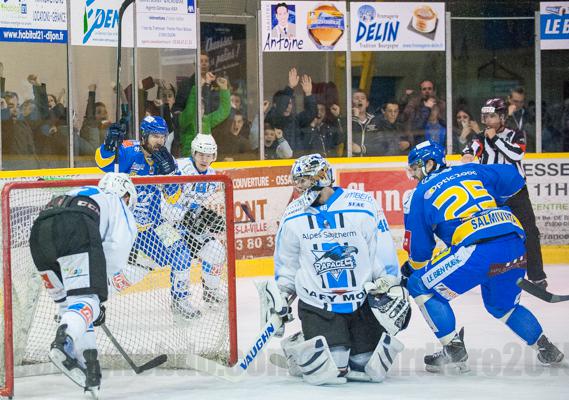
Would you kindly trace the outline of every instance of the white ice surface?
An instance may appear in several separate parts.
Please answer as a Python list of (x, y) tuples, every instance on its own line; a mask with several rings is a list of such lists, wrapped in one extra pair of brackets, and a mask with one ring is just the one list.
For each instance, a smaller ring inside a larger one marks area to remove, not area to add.
[[(366, 399), (517, 399), (546, 400), (569, 399), (569, 362), (558, 368), (548, 368), (539, 365), (534, 351), (526, 346), (507, 327), (487, 314), (482, 305), (479, 289), (475, 289), (452, 302), (458, 327), (465, 326), (465, 342), (470, 355), (469, 363), (472, 373), (460, 376), (440, 376), (424, 372), (422, 359), (426, 351), (438, 350), (438, 344), (416, 307), (409, 328), (398, 336), (407, 347), (394, 366), (388, 379), (382, 384), (352, 383), (337, 387), (316, 387), (305, 384), (299, 379), (287, 376), (286, 372), (268, 363), (269, 354), (279, 351), (279, 339), (271, 341), (267, 350), (262, 352), (246, 379), (239, 383), (230, 383), (193, 371), (153, 370), (138, 376), (129, 371), (104, 371), (100, 399), (158, 399), (162, 400), (255, 399), (293, 400)], [(15, 399), (87, 399), (78, 388), (61, 374), (16, 379)], [(521, 302), (536, 314), (549, 338), (563, 350), (565, 354), (569, 354), (569, 303), (547, 304), (524, 292)], [(238, 310), (238, 338), (240, 351), (248, 347), (259, 329), (259, 316), (257, 296), (252, 279), (239, 279), (237, 284)], [(550, 266), (546, 270), (549, 276), (550, 291), (563, 294), (569, 293), (569, 266)], [(287, 325), (287, 335), (297, 331), (299, 321)]]

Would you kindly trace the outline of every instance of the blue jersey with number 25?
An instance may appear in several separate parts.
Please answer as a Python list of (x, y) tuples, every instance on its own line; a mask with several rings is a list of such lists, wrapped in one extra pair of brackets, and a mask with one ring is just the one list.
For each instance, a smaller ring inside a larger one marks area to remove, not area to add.
[(417, 189), (404, 201), (405, 223), (405, 234), (404, 247), (409, 254), (411, 265), (416, 268), (420, 268), (431, 258), (435, 245), (435, 234), (448, 246), (455, 245), (469, 245), (477, 242), (512, 233), (525, 237), (522, 227), (508, 207), (501, 206), (526, 184), (513, 165), (482, 165), (471, 163), (446, 168), (431, 174), (418, 183)]

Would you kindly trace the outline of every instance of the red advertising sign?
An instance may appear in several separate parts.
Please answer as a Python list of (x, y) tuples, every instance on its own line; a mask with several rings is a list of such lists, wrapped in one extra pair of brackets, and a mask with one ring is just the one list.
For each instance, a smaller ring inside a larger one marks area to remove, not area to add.
[(383, 210), (391, 228), (403, 225), (403, 209), (402, 204), (406, 192), (413, 190), (416, 186), (416, 182), (409, 179), (403, 168), (389, 169), (382, 169), (348, 170), (338, 170), (337, 175), (337, 182), (339, 186), (351, 189), (356, 189), (368, 192), (374, 197)]

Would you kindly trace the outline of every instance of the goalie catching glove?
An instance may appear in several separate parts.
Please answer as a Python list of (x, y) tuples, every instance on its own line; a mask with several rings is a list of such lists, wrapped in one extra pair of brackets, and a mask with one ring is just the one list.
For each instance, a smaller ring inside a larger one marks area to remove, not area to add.
[(261, 326), (263, 326), (270, 320), (273, 315), (277, 315), (281, 320), (283, 324), (275, 333), (274, 337), (283, 337), (284, 333), (284, 324), (293, 320), (292, 309), (290, 305), (295, 294), (288, 289), (281, 290), (273, 280), (267, 280), (269, 281), (255, 282), (255, 283), (260, 299), (260, 318)]
[(363, 285), (368, 293), (367, 301), (374, 315), (382, 327), (387, 331), (389, 335), (395, 335), (408, 326), (411, 315), (411, 310), (409, 300), (409, 294), (406, 288), (396, 283), (397, 278), (388, 276), (380, 278), (373, 282), (368, 282)]
[(218, 234), (225, 231), (225, 219), (214, 211), (200, 206), (186, 212), (183, 218), (182, 224), (187, 227), (190, 233), (199, 236), (205, 233)]

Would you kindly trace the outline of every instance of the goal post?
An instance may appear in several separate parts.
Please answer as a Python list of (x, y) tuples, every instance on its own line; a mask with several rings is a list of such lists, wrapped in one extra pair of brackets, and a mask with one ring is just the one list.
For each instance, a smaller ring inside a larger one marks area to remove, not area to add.
[[(195, 176), (153, 176), (132, 178), (140, 198), (135, 212), (151, 213), (139, 228), (137, 240), (129, 258), (128, 267), (138, 278), (137, 283), (113, 296), (106, 303), (106, 324), (118, 341), (135, 362), (143, 363), (160, 354), (167, 354), (168, 360), (162, 368), (188, 368), (185, 355), (194, 354), (232, 366), (237, 360), (233, 187), (231, 179), (224, 175), (199, 175)], [(14, 396), (14, 379), (19, 376), (38, 375), (55, 372), (48, 358), (49, 347), (55, 336), (57, 307), (48, 295), (32, 260), (28, 242), (32, 223), (50, 199), (75, 188), (97, 184), (99, 179), (71, 179), (63, 180), (12, 182), (4, 184), (1, 194), (2, 228), (2, 283), (0, 335), (4, 341), (0, 354), (0, 396)], [(199, 310), (198, 317), (179, 316), (171, 292), (173, 271), (182, 271), (190, 295), (186, 298), (193, 309)], [(101, 368), (126, 369), (128, 365), (101, 329), (96, 329)], [(159, 195), (159, 207), (153, 207), (144, 197), (153, 191)], [(175, 191), (174, 202), (169, 201), (171, 191)]]

